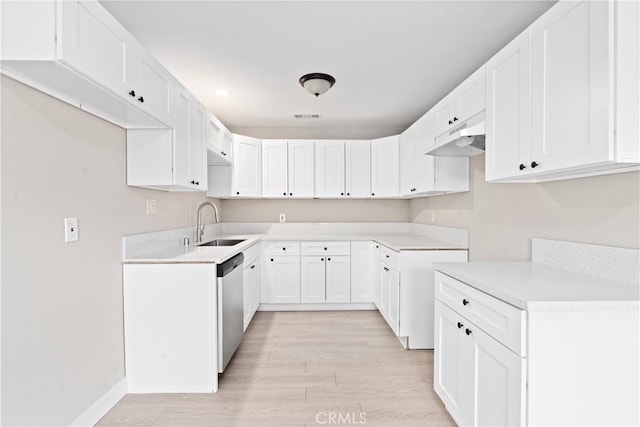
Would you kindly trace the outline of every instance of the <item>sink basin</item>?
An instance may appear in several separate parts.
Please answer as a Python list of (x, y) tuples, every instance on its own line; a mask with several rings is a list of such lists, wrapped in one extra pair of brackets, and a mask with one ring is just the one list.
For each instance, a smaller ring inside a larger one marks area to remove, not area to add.
[(197, 245), (200, 246), (233, 246), (240, 243), (244, 242), (246, 240), (226, 239), (218, 239)]

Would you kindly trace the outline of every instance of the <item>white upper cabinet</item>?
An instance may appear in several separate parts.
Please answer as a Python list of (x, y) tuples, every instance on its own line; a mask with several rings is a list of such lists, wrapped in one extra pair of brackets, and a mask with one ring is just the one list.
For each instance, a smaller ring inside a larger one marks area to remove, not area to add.
[(539, 182), (637, 170), (640, 162), (639, 144), (640, 132), (640, 86), (638, 76), (640, 69), (640, 5), (636, 2), (559, 2), (533, 23), (531, 27), (489, 61), (487, 121), (487, 152), (486, 175), (489, 181)]
[(130, 89), (127, 93), (129, 100), (141, 109), (147, 112), (152, 116), (160, 120), (169, 127), (173, 126), (174, 115), (173, 112), (174, 104), (175, 80), (171, 74), (167, 71), (139, 45), (136, 43), (128, 46), (128, 53), (129, 55), (127, 67), (132, 76), (131, 80), (133, 83)]
[(96, 1), (70, 1), (30, 2), (3, 2), (0, 27), (2, 44), (0, 51), (2, 72), (26, 84), (127, 129), (138, 128), (162, 128), (173, 126), (173, 84), (175, 80), (162, 66), (151, 58), (127, 30)]
[(227, 164), (231, 164), (233, 149), (233, 135), (213, 114), (209, 113), (208, 116), (208, 138), (207, 149), (210, 157), (209, 164), (217, 164), (222, 165)]
[(345, 188), (347, 197), (356, 198), (367, 198), (371, 196), (371, 142), (368, 140), (350, 140), (345, 142)]
[(400, 194), (404, 196), (410, 195), (416, 192), (415, 183), (415, 159), (414, 159), (417, 134), (417, 125), (414, 123), (399, 136), (400, 184)]
[(371, 170), (371, 183), (372, 185), (371, 196), (376, 197), (399, 197), (399, 140), (398, 135), (376, 139), (371, 141), (371, 161), (372, 165)]
[(288, 167), (289, 171), (288, 178), (288, 186), (289, 196), (301, 198), (314, 198), (314, 145), (312, 141), (288, 141)]
[(340, 198), (345, 196), (345, 141), (325, 140), (315, 141), (315, 196), (318, 198)]
[(400, 135), (400, 173), (401, 195), (408, 198), (467, 191), (469, 190), (468, 159), (464, 157), (447, 157), (426, 155), (425, 152), (433, 145), (434, 137), (434, 110), (430, 110), (420, 120), (416, 122)]
[(206, 109), (185, 88), (179, 87), (176, 89), (174, 125), (173, 129), (128, 129), (127, 134), (127, 185), (170, 191), (206, 191), (207, 187), (205, 146), (206, 142)]
[(268, 198), (288, 197), (288, 156), (287, 141), (273, 140), (264, 140), (262, 144), (262, 196)]
[(234, 147), (235, 157), (233, 165), (233, 196), (240, 197), (260, 197), (262, 192), (261, 173), (262, 163), (261, 159), (262, 155), (261, 141), (258, 139), (240, 135), (234, 135)]
[(507, 177), (511, 177), (528, 167), (531, 148), (531, 28), (528, 28), (486, 63), (487, 88), (486, 111), (486, 179), (490, 181)]
[(483, 65), (450, 93), (433, 108), (435, 124), (435, 136), (440, 135), (461, 122), (479, 113), (485, 109), (485, 69)]
[(610, 110), (612, 106), (609, 101), (613, 87), (608, 83), (612, 77), (609, 67), (613, 46), (613, 3), (584, 1), (577, 3), (559, 3), (534, 23), (532, 27), (533, 47), (532, 117), (533, 123), (533, 140), (537, 142), (532, 146), (531, 161), (527, 166), (541, 171), (567, 168), (609, 160), (610, 120)]
[(265, 140), (262, 144), (262, 196), (268, 198), (280, 198), (287, 197), (310, 198), (314, 197), (314, 146), (313, 141), (299, 141)]
[(59, 18), (57, 53), (60, 61), (77, 70), (103, 86), (124, 97), (134, 90), (135, 83), (134, 68), (139, 65), (132, 55), (138, 54), (135, 40), (98, 2), (86, 2), (78, 0), (57, 2)]

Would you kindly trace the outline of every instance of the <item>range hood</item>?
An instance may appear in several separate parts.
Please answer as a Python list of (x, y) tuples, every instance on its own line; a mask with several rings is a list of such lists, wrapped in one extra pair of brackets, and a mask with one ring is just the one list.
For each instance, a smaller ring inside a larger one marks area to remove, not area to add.
[(485, 113), (483, 111), (452, 129), (435, 138), (435, 146), (424, 154), (436, 156), (469, 157), (485, 152)]

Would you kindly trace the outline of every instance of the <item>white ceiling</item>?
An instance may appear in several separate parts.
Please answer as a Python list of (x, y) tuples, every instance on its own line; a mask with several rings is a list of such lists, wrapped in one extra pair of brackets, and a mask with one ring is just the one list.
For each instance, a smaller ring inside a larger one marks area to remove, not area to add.
[[(228, 1), (106, 1), (101, 3), (211, 111), (233, 131), (259, 137), (356, 138), (371, 138), (401, 132), (551, 6), (554, 2), (542, 1)], [(305, 91), (298, 83), (299, 76), (312, 72), (333, 74), (337, 82), (331, 90), (317, 99)], [(320, 113), (319, 120), (293, 119), (294, 113)], [(213, 93), (218, 88), (227, 88), (232, 94), (223, 98)]]

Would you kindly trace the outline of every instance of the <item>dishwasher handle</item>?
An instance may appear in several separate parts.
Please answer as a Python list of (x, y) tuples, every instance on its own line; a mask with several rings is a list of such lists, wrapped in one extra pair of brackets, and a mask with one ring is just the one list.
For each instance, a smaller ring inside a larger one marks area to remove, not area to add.
[(218, 278), (226, 276), (238, 267), (242, 266), (244, 259), (243, 253), (240, 253), (226, 261), (222, 263), (217, 265), (217, 276)]

